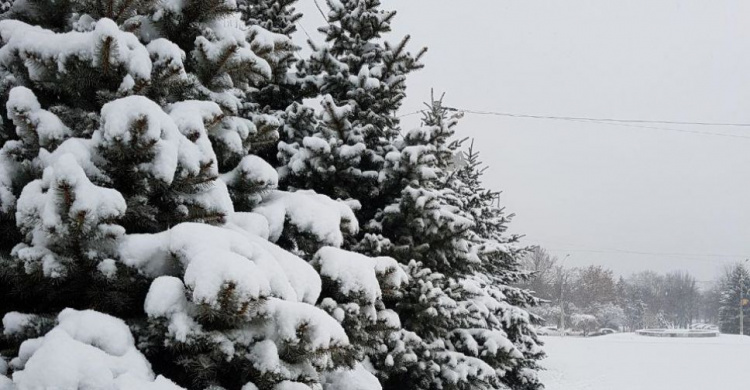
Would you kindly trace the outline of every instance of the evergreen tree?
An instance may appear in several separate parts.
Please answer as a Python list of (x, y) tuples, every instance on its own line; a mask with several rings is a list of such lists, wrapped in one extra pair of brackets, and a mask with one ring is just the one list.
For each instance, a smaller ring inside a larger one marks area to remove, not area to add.
[[(377, 389), (377, 380), (358, 363), (359, 352), (335, 318), (315, 306), (321, 291), (321, 277), (309, 263), (272, 243), (283, 238), (298, 242), (304, 236), (305, 248), (343, 245), (345, 235), (357, 234), (356, 218), (347, 204), (310, 192), (285, 193), (274, 189), (278, 180), (275, 170), (262, 158), (249, 154), (275, 135), (282, 122), (261, 110), (253, 97), (275, 80), (274, 71), (295, 49), (285, 36), (246, 24), (232, 1), (67, 1), (35, 0), (15, 3), (0, 24), (0, 98), (4, 119), (0, 133), (0, 206), (4, 228), (15, 232), (2, 242), (13, 249), (0, 265), (4, 336), (0, 340), (1, 355), (13, 358), (0, 383), (25, 388), (134, 388), (161, 387), (270, 389), (340, 387), (343, 381), (355, 379), (365, 389)], [(395, 270), (377, 268), (386, 280)], [(48, 367), (67, 367), (71, 370), (52, 370)]]
[[(283, 126), (293, 134), (295, 126), (284, 125), (289, 119), (286, 112), (293, 105), (300, 105), (305, 98), (315, 98), (317, 90), (313, 81), (316, 75), (306, 75), (304, 71), (306, 60), (299, 57), (300, 47), (293, 45), (291, 39), (298, 21), (302, 16), (294, 7), (297, 0), (244, 0), (238, 2), (241, 17), (247, 25), (254, 29), (259, 27), (272, 33), (273, 41), (268, 41), (253, 49), (259, 53), (280, 53), (280, 55), (268, 56), (264, 57), (271, 67), (271, 79), (263, 86), (252, 91), (249, 96), (254, 110), (262, 114), (269, 127), (279, 129)], [(274, 166), (279, 166), (277, 154), (278, 141), (288, 141), (295, 137), (288, 132), (281, 132), (268, 139), (254, 151)]]
[(386, 307), (385, 302), (393, 302), (402, 298), (401, 290), (410, 278), (394, 259), (386, 257), (369, 258), (363, 255), (327, 247), (317, 252), (313, 263), (320, 272), (323, 280), (323, 289), (320, 307), (329, 313), (340, 322), (357, 349), (358, 360), (367, 360), (381, 380), (386, 379), (391, 371), (405, 369), (416, 359), (414, 347), (419, 345), (417, 336), (403, 330), (399, 316), (391, 309)]
[[(271, 68), (271, 78), (263, 85), (251, 91), (250, 97), (255, 110), (277, 117), (280, 122), (273, 124), (277, 127), (281, 125), (286, 108), (295, 102), (301, 102), (303, 98), (312, 97), (311, 91), (303, 90), (302, 85), (304, 78), (299, 78), (295, 72), (297, 61), (297, 52), (301, 49), (291, 41), (291, 35), (296, 31), (295, 22), (303, 16), (297, 13), (293, 5), (297, 0), (247, 0), (239, 2), (240, 15), (243, 20), (250, 28), (250, 35), (260, 34), (262, 39), (256, 40), (253, 50), (265, 59)], [(273, 143), (268, 149), (275, 149), (275, 143)]]
[(445, 184), (457, 145), (449, 139), (454, 135), (457, 116), (447, 118), (440, 101), (432, 103), (423, 120), (423, 126), (408, 132), (399, 145), (399, 151), (389, 154), (386, 181), (401, 183), (394, 192), (387, 194), (394, 197), (391, 204), (383, 208), (376, 221), (370, 225), (372, 230), (385, 236), (394, 254), (402, 253), (407, 262), (413, 259), (438, 272), (451, 276), (466, 276), (479, 265), (480, 259), (470, 245), (471, 228), (475, 225), (471, 216), (460, 208), (461, 202), (457, 194)]
[[(296, 130), (285, 126), (294, 137), (301, 137), (299, 142), (288, 144), (282, 141), (279, 145), (279, 156), (284, 165), (280, 170), (282, 181), (290, 188), (313, 188), (317, 191), (334, 197), (346, 199), (350, 198), (361, 199), (352, 196), (352, 191), (363, 179), (363, 172), (355, 167), (363, 160), (366, 147), (363, 142), (363, 135), (354, 128), (349, 120), (352, 109), (352, 105), (336, 106), (331, 97), (326, 95), (322, 102), (322, 114), (313, 116), (313, 111), (308, 107), (297, 105), (291, 106), (287, 113), (292, 124), (297, 125)], [(375, 172), (369, 173), (372, 180)]]
[(742, 310), (743, 318), (743, 328), (744, 334), (750, 334), (750, 319), (747, 318), (750, 314), (750, 305), (741, 303), (742, 299), (750, 297), (750, 283), (747, 282), (750, 275), (742, 264), (733, 265), (724, 276), (721, 282), (721, 293), (719, 315), (719, 325), (721, 333), (740, 334), (740, 310)]
[(533, 389), (541, 386), (533, 373), (543, 355), (536, 335), (531, 326), (536, 319), (524, 309), (539, 303), (528, 291), (509, 286), (527, 276), (520, 269), (519, 259), (524, 251), (516, 245), (517, 237), (505, 235), (508, 217), (495, 205), (497, 194), (483, 189), (480, 184), (481, 172), (476, 154), (471, 150), (466, 163), (456, 166), (455, 159), (461, 141), (452, 141), (459, 114), (450, 115), (440, 99), (429, 104), (421, 127), (407, 133), (396, 151), (387, 156), (387, 178), (403, 186), (400, 193), (392, 192), (393, 203), (381, 210), (358, 249), (366, 252), (391, 255), (407, 267), (410, 279), (399, 302), (390, 302), (402, 319), (404, 328), (420, 337), (422, 345), (414, 349), (429, 352), (418, 355), (418, 364), (402, 372), (392, 372), (384, 382), (384, 388), (398, 388), (406, 383), (413, 388), (493, 389), (505, 386), (522, 389)]
[[(0, 21), (0, 230), (0, 288), (3, 323), (0, 352), (9, 369), (0, 372), (0, 387), (59, 388), (322, 389), (459, 389), (538, 388), (533, 372), (542, 354), (524, 308), (537, 302), (526, 291), (507, 286), (525, 276), (517, 269), (517, 238), (504, 233), (509, 217), (494, 205), (496, 194), (481, 187), (478, 160), (458, 168), (453, 162), (460, 143), (452, 140), (457, 118), (439, 101), (433, 101), (421, 127), (401, 136), (396, 112), (404, 97), (406, 75), (423, 65), (406, 50), (408, 36), (394, 46), (383, 41), (395, 13), (381, 10), (379, 0), (330, 0), (329, 25), (321, 29), (327, 39), (307, 61), (295, 61), (298, 48), (289, 40), (298, 16), (291, 1), (229, 0), (144, 1), (32, 0), (13, 3)], [(323, 99), (320, 114), (302, 104), (302, 99), (318, 95)]]
[(483, 187), (481, 183), (481, 179), (487, 167), (483, 166), (479, 158), (479, 152), (474, 149), (473, 139), (466, 152), (458, 152), (453, 170), (446, 180), (446, 186), (456, 192), (460, 202), (460, 207), (471, 216), (474, 222), (472, 229), (474, 239), (479, 245), (483, 245), (481, 252), (484, 258), (481, 264), (482, 273), (491, 277), (495, 282), (506, 285), (517, 284), (530, 276), (522, 270), (521, 259), (526, 252), (526, 248), (518, 248), (519, 235), (507, 234), (508, 226), (512, 219), (513, 215), (506, 214), (504, 209), (499, 204), (500, 193)]
[[(382, 41), (396, 12), (381, 10), (379, 0), (346, 0), (341, 1), (329, 1), (328, 25), (319, 29), (325, 36), (326, 43), (319, 47), (312, 44), (314, 52), (310, 60), (300, 64), (300, 74), (310, 79), (310, 84), (325, 96), (323, 103), (324, 116), (319, 120), (319, 130), (311, 134), (305, 133), (293, 134), (280, 145), (282, 165), (287, 167), (282, 172), (282, 182), (287, 186), (299, 188), (324, 188), (334, 175), (341, 185), (321, 191), (335, 197), (358, 199), (363, 205), (358, 214), (362, 222), (371, 220), (382, 201), (378, 199), (383, 190), (379, 175), (384, 166), (386, 154), (393, 149), (391, 145), (399, 134), (396, 113), (405, 95), (405, 76), (423, 66), (419, 61), (425, 49), (414, 55), (407, 51), (408, 36), (395, 45)], [(308, 156), (317, 161), (305, 163)]]
[(532, 325), (540, 323), (540, 320), (526, 310), (541, 303), (529, 290), (514, 287), (527, 280), (530, 274), (522, 270), (521, 260), (527, 253), (527, 249), (518, 245), (519, 236), (507, 234), (507, 229), (511, 219), (499, 205), (499, 193), (483, 188), (481, 178), (485, 170), (480, 161), (478, 152), (473, 149), (473, 140), (468, 149), (458, 161), (453, 172), (449, 177), (448, 184), (458, 195), (462, 203), (461, 208), (471, 215), (474, 222), (472, 243), (478, 247), (477, 253), (482, 263), (472, 279), (484, 290), (482, 301), (489, 310), (489, 315), (484, 315), (481, 324), (490, 329), (501, 329), (521, 354), (512, 360), (500, 353), (487, 361), (494, 367), (502, 366), (507, 371), (500, 380), (512, 389), (528, 389), (539, 388), (540, 384), (534, 372), (540, 368), (537, 362), (545, 356), (540, 347), (541, 343), (537, 337)]
[(238, 2), (238, 7), (241, 13), (245, 15), (245, 19), (248, 25), (257, 25), (272, 33), (285, 35), (289, 37), (297, 30), (295, 24), (303, 15), (297, 12), (293, 6), (298, 0), (243, 0)]

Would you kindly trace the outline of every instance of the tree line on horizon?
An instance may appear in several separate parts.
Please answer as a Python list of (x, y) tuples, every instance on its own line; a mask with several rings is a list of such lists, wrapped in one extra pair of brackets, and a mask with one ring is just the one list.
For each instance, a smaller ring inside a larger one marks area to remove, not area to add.
[[(569, 268), (562, 266), (557, 258), (540, 246), (536, 246), (522, 259), (523, 268), (534, 275), (518, 285), (531, 291), (546, 303), (531, 310), (543, 318), (547, 325), (560, 326), (561, 306), (567, 328), (596, 327), (633, 331), (646, 328), (689, 328), (693, 326), (717, 326), (722, 333), (739, 334), (739, 316), (741, 296), (750, 297), (750, 287), (747, 282), (748, 273), (742, 262), (726, 266), (717, 278), (702, 289), (697, 280), (688, 271), (675, 271), (662, 274), (652, 271), (641, 271), (628, 276), (616, 277), (613, 271), (600, 265)], [(750, 306), (746, 304), (743, 309), (745, 334), (750, 334), (748, 318)]]

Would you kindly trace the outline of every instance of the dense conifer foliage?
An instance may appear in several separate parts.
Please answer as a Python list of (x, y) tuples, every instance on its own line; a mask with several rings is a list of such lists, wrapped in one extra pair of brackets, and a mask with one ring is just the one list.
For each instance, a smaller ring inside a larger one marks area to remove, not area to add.
[[(506, 231), (509, 218), (496, 204), (497, 194), (481, 187), (481, 165), (472, 149), (466, 155), (454, 137), (458, 116), (432, 98), (421, 126), (403, 133), (396, 113), (405, 97), (405, 76), (421, 67), (423, 50), (410, 54), (407, 37), (392, 46), (386, 39), (395, 15), (375, 0), (329, 0), (328, 25), (320, 29), (326, 39), (305, 59), (291, 36), (300, 17), (291, 0), (71, 1), (27, 0), (4, 5), (0, 28), (0, 286), (3, 333), (0, 339), (0, 388), (165, 389), (468, 389), (539, 388), (534, 372), (542, 353), (525, 309), (538, 303), (527, 291), (509, 286), (524, 277), (516, 261), (523, 250)], [(320, 107), (306, 105), (311, 98), (320, 100)]]

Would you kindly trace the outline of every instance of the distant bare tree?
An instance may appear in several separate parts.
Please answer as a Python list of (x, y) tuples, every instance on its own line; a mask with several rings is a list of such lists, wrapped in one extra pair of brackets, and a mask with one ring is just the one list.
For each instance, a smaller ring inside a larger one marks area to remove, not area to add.
[(551, 255), (543, 248), (539, 246), (534, 246), (522, 260), (522, 265), (525, 270), (534, 273), (529, 279), (523, 282), (521, 286), (534, 292), (537, 297), (547, 300), (551, 300), (556, 299), (559, 293), (554, 291), (555, 280), (557, 276), (556, 271), (557, 258)]
[(688, 328), (697, 316), (700, 302), (700, 293), (697, 287), (695, 278), (686, 272), (674, 272), (666, 275), (664, 279), (664, 305), (663, 310), (665, 315), (665, 319), (673, 326), (681, 328)]
[(591, 266), (578, 270), (576, 279), (572, 286), (572, 292), (570, 298), (572, 302), (584, 311), (591, 311), (594, 307), (610, 303), (615, 303), (617, 296), (614, 275), (612, 271), (598, 265), (596, 266)]
[(702, 292), (701, 296), (700, 313), (700, 319), (707, 323), (714, 324), (718, 324), (719, 320), (719, 315), (721, 304), (721, 285), (720, 281), (716, 281), (706, 290)]

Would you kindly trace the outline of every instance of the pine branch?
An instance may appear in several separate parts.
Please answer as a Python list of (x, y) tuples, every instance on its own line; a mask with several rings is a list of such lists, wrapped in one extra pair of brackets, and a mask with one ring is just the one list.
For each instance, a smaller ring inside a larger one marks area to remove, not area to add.
[(131, 6), (139, 0), (125, 0), (121, 5), (117, 13), (112, 19), (116, 21), (116, 22), (120, 22), (123, 15)]

